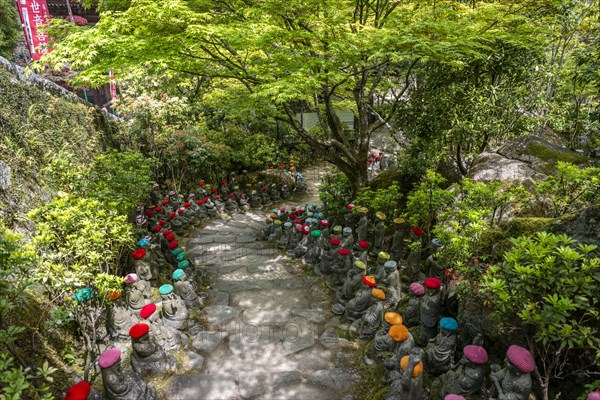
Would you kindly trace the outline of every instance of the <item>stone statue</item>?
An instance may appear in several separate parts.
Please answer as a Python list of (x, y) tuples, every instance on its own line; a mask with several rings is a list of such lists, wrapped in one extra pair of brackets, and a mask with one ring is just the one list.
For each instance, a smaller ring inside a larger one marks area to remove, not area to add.
[(222, 180), (220, 184), (219, 192), (221, 197), (226, 199), (230, 192), (230, 189), (228, 185), (226, 180)]
[(436, 336), (440, 309), (440, 295), (439, 290), (442, 282), (437, 278), (433, 277), (430, 277), (425, 280), (425, 285), (426, 291), (421, 301), (420, 312), (421, 336), (419, 342), (421, 344), (427, 344), (428, 341)]
[(274, 182), (271, 186), (269, 197), (272, 202), (276, 202), (280, 200), (280, 193), (275, 183)]
[(376, 331), (382, 325), (384, 305), (383, 301), (386, 297), (385, 293), (382, 290), (372, 289), (372, 296), (379, 300), (375, 300), (375, 304), (371, 305), (364, 313), (359, 321), (357, 329), (357, 336), (362, 339), (373, 339)]
[(283, 185), (281, 191), (281, 198), (285, 200), (286, 200), (290, 198), (290, 194), (289, 190), (288, 185)]
[(393, 260), (398, 260), (402, 257), (404, 249), (404, 228), (405, 222), (404, 218), (395, 218), (393, 222), (394, 222), (395, 230), (392, 239), (389, 251)]
[(187, 308), (181, 298), (174, 293), (173, 292), (173, 286), (169, 284), (165, 284), (158, 289), (162, 299), (162, 312), (165, 326), (169, 326), (179, 330), (187, 329), (189, 314)]
[(150, 286), (149, 282), (145, 281), (139, 280), (137, 274), (128, 274), (125, 279), (125, 282), (127, 285), (126, 291), (127, 295), (127, 303), (130, 309), (135, 310), (139, 310), (147, 303), (146, 298), (149, 297), (151, 287)]
[[(368, 356), (366, 356), (364, 360), (367, 365), (372, 365), (383, 361), (386, 354), (392, 352), (395, 348), (397, 342), (395, 339), (400, 337), (394, 334), (394, 338), (389, 334), (390, 328), (395, 325), (402, 325), (403, 319), (397, 312), (385, 312), (381, 328), (376, 332), (372, 344), (372, 348)], [(406, 334), (408, 335), (408, 330), (406, 330)]]
[(225, 205), (226, 209), (229, 213), (239, 213), (240, 209), (237, 202), (236, 202), (234, 193), (230, 193), (228, 197), (228, 199)]
[(216, 218), (218, 215), (218, 211), (215, 206), (215, 205), (209, 197), (208, 200), (204, 202), (205, 207), (209, 218)]
[(173, 208), (175, 210), (180, 208), (181, 206), (181, 200), (177, 193), (173, 191), (170, 191), (168, 195), (169, 203)]
[(265, 186), (264, 186), (262, 187), (261, 188), (261, 199), (262, 205), (265, 205), (270, 204), (271, 200), (271, 199), (267, 191), (269, 189)]
[(101, 367), (102, 379), (106, 397), (110, 400), (155, 400), (157, 396), (155, 388), (150, 384), (145, 383), (140, 374), (123, 370), (121, 363), (121, 351), (117, 348), (112, 348), (103, 352), (98, 361), (99, 366)]
[(409, 287), (410, 291), (410, 298), (408, 304), (406, 308), (402, 314), (404, 317), (404, 324), (409, 328), (420, 324), (420, 309), (422, 297), (425, 293), (425, 288), (421, 284), (417, 282), (412, 282)]
[(146, 372), (154, 374), (162, 374), (174, 371), (176, 362), (174, 357), (167, 354), (149, 334), (149, 325), (144, 323), (140, 323), (132, 326), (129, 332), (131, 339), (132, 347), (133, 351), (131, 355), (131, 361), (134, 371), (141, 374)]
[(375, 265), (367, 269), (367, 273), (375, 276), (376, 281), (379, 282), (386, 275), (385, 268), (385, 263), (390, 261), (390, 257), (389, 253), (383, 252), (384, 251), (378, 253), (377, 262)]
[(266, 216), (265, 221), (266, 225), (263, 227), (262, 231), (262, 235), (261, 237), (263, 241), (267, 241), (269, 238), (273, 233), (275, 229), (275, 225), (273, 224), (273, 220), (270, 216)]
[(320, 238), (321, 234), (321, 230), (312, 230), (308, 239), (307, 250), (303, 258), (303, 263), (311, 265), (315, 265), (319, 262), (321, 255)]
[(440, 265), (438, 261), (437, 253), (441, 252), (443, 248), (441, 242), (437, 239), (432, 239), (431, 253), (427, 259), (426, 258), (425, 266), (428, 276), (433, 276), (437, 277), (441, 279), (442, 277), (443, 269)]
[(221, 195), (216, 195), (215, 197), (214, 204), (218, 214), (223, 214), (225, 210), (225, 203)]
[(339, 302), (345, 304), (348, 300), (352, 299), (357, 291), (360, 287), (362, 283), (362, 278), (364, 275), (366, 267), (364, 263), (360, 260), (356, 260), (353, 264), (354, 268), (351, 268), (348, 272), (345, 280), (341, 288), (337, 290), (336, 296)]
[(347, 303), (345, 310), (345, 318), (349, 320), (355, 320), (361, 317), (364, 312), (373, 304), (374, 298), (371, 286), (361, 290)]
[(289, 244), (292, 234), (292, 223), (288, 221), (283, 224), (283, 232), (276, 246), (280, 249), (284, 249), (288, 248)]
[(353, 212), (353, 211), (355, 207), (353, 204), (350, 204), (346, 206), (346, 212), (344, 215), (344, 227), (348, 227), (352, 229), (356, 228), (355, 227), (356, 218)]
[(339, 248), (337, 252), (337, 257), (333, 261), (331, 265), (331, 270), (333, 273), (332, 280), (334, 285), (338, 286), (343, 284), (345, 280), (347, 273), (351, 269), (352, 259), (350, 255), (350, 251), (346, 248)]
[(421, 259), (421, 239), (424, 234), (424, 232), (417, 227), (412, 227), (410, 235), (412, 242), (409, 246), (410, 250), (407, 260), (412, 281), (417, 281), (421, 280), (421, 265), (420, 267)]
[(495, 394), (494, 398), (501, 400), (527, 400), (532, 390), (532, 382), (530, 374), (536, 367), (532, 354), (526, 349), (520, 346), (513, 345), (507, 350), (506, 365), (502, 370), (499, 365), (495, 364), (491, 365), (491, 379), (494, 384)]
[(372, 254), (377, 254), (383, 250), (385, 230), (385, 222), (386, 217), (383, 212), (377, 212), (376, 215), (377, 220), (373, 228), (372, 250)]
[(177, 269), (173, 272), (172, 276), (174, 283), (174, 293), (180, 297), (188, 308), (195, 307), (199, 305), (198, 297), (195, 292), (192, 284), (188, 281), (187, 276), (183, 269)]
[(151, 200), (154, 205), (159, 205), (161, 201), (162, 197), (162, 195), (159, 188), (160, 188), (159, 184), (155, 183), (152, 186), (152, 191), (151, 189), (150, 196)]
[(273, 243), (277, 243), (281, 237), (283, 233), (282, 225), (283, 225), (281, 221), (279, 220), (274, 220), (273, 224), (274, 228), (272, 233), (269, 237), (267, 241)]
[(480, 394), (482, 386), (484, 382), (484, 376), (483, 365), (487, 362), (488, 358), (487, 352), (483, 347), (475, 345), (467, 345), (463, 350), (463, 356), (457, 365), (440, 377), (440, 379), (443, 384), (442, 391), (442, 395), (455, 394), (465, 396), (475, 396)]
[(240, 192), (238, 197), (239, 207), (242, 212), (245, 212), (250, 210), (250, 207), (247, 196), (244, 192)]
[(113, 339), (122, 339), (127, 338), (129, 329), (134, 322), (133, 314), (128, 308), (123, 305), (119, 303), (114, 303), (109, 312), (108, 325), (108, 329), (110, 334)]
[(301, 228), (302, 230), (302, 225), (298, 224), (294, 226), (294, 223), (293, 225), (290, 234), (290, 238), (288, 246), (288, 254), (293, 254), (293, 253), (297, 246), (299, 242), (303, 239), (304, 235), (302, 233)]
[(353, 236), (352, 235), (352, 228), (348, 227), (344, 227), (343, 229), (341, 241), (340, 245), (342, 248), (351, 249), (353, 248), (354, 240)]
[(177, 350), (181, 348), (186, 337), (184, 334), (175, 328), (170, 327), (168, 326), (160, 325), (156, 327), (153, 326), (153, 335), (158, 344), (166, 351), (170, 351)]
[(384, 303), (385, 307), (391, 309), (395, 309), (397, 306), (400, 299), (400, 276), (397, 267), (396, 261), (390, 260), (385, 262), (383, 270), (384, 270), (384, 275), (380, 281), (381, 285), (385, 288), (386, 296)]
[(357, 236), (357, 241), (366, 241), (367, 237), (368, 229), (368, 208), (362, 206), (359, 210), (360, 215), (356, 230)]
[(295, 227), (300, 230), (303, 235), (303, 238), (299, 241), (294, 250), (293, 255), (294, 258), (302, 258), (305, 254), (307, 250), (308, 241), (310, 230), (311, 229), (307, 226), (303, 226), (299, 224)]
[(329, 240), (330, 246), (330, 250), (326, 251), (323, 251), (320, 262), (316, 265), (315, 272), (318, 274), (328, 275), (333, 272), (332, 267), (333, 263), (337, 260), (339, 247), (340, 242), (341, 242), (339, 238), (333, 238)]
[(386, 400), (394, 400), (398, 399), (407, 400), (421, 400), (422, 396), (422, 382), (423, 364), (421, 360), (423, 356), (423, 350), (415, 346), (411, 351), (410, 355), (404, 356), (401, 360), (402, 375), (397, 379), (394, 380), (386, 397)]
[[(151, 281), (153, 278), (151, 265), (143, 259), (138, 259), (134, 261), (134, 265), (136, 272), (136, 273), (140, 279), (146, 281)], [(144, 249), (140, 249), (138, 250), (142, 250), (146, 251)]]
[(428, 371), (433, 375), (439, 375), (448, 371), (448, 370), (454, 363), (454, 354), (457, 339), (456, 332), (458, 328), (458, 324), (455, 319), (446, 317), (440, 320), (440, 332), (434, 339), (430, 340), (425, 349), (426, 358), (425, 358)]
[(257, 193), (256, 190), (253, 190), (250, 195), (250, 207), (255, 210), (256, 210), (260, 209), (262, 205), (260, 197)]
[(415, 345), (414, 339), (406, 327), (401, 324), (398, 325), (394, 325), (389, 328), (387, 334), (392, 339), (393, 343), (391, 350), (393, 355), (384, 360), (384, 364), (386, 371), (387, 380), (392, 381), (398, 379), (401, 374), (400, 361), (411, 352)]
[(368, 253), (369, 243), (364, 240), (359, 240), (355, 246), (354, 247), (355, 256), (358, 260), (362, 261), (367, 267), (368, 263)]

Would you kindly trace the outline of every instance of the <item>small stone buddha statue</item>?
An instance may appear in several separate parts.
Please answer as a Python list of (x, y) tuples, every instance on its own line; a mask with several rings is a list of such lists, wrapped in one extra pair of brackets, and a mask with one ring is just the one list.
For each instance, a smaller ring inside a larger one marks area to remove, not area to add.
[(387, 381), (392, 381), (399, 378), (401, 374), (400, 364), (400, 360), (404, 357), (410, 354), (415, 345), (414, 339), (406, 327), (406, 326), (400, 324), (391, 326), (388, 331), (388, 336), (392, 339), (393, 343), (391, 352), (392, 352), (391, 356), (384, 360), (384, 365), (386, 368), (386, 373)]
[(358, 211), (360, 216), (357, 224), (356, 231), (358, 241), (367, 241), (368, 225), (368, 213), (369, 209), (365, 207), (360, 207)]
[(436, 336), (440, 310), (440, 303), (441, 301), (439, 292), (441, 285), (440, 279), (434, 277), (430, 277), (425, 280), (424, 285), (426, 289), (425, 294), (421, 299), (420, 312), (421, 336), (419, 342), (421, 344), (427, 344), (428, 341)]
[(102, 380), (106, 397), (110, 400), (156, 400), (157, 396), (156, 389), (149, 383), (147, 384), (138, 373), (125, 371), (122, 367), (121, 362), (121, 351), (117, 348), (111, 348), (104, 351), (99, 357), (98, 364), (101, 368)]
[(403, 311), (404, 323), (409, 328), (420, 324), (420, 307), (422, 298), (425, 293), (425, 289), (422, 284), (418, 282), (414, 282), (409, 285), (410, 296), (408, 304), (405, 310)]
[(496, 392), (494, 398), (501, 400), (527, 400), (532, 390), (532, 382), (530, 374), (535, 370), (536, 366), (533, 356), (527, 349), (517, 345), (511, 345), (507, 352), (505, 363), (505, 367), (501, 369), (499, 365), (495, 364), (491, 365), (491, 379), (494, 384)]
[(349, 320), (355, 320), (361, 317), (364, 312), (373, 304), (375, 298), (372, 292), (375, 285), (375, 281), (373, 276), (366, 276), (362, 278), (363, 284), (364, 284), (363, 289), (359, 290), (356, 294), (347, 304), (345, 310), (345, 318)]
[(396, 261), (391, 260), (384, 262), (384, 275), (380, 281), (381, 286), (385, 289), (386, 294), (386, 298), (384, 302), (384, 307), (391, 309), (395, 309), (397, 306), (400, 299), (400, 278), (398, 270)]
[(382, 212), (376, 212), (376, 218), (377, 220), (373, 228), (372, 250), (373, 254), (377, 254), (383, 250), (385, 231), (385, 223), (386, 215)]
[(129, 335), (131, 338), (132, 348), (131, 361), (134, 371), (141, 374), (145, 373), (162, 374), (174, 371), (176, 362), (173, 356), (168, 356), (165, 352), (158, 344), (154, 338), (149, 335), (149, 325), (145, 323), (139, 323), (132, 326), (129, 331)]
[(397, 399), (408, 400), (420, 400), (422, 397), (422, 388), (423, 382), (422, 378), (423, 370), (423, 364), (421, 360), (423, 355), (423, 350), (415, 346), (411, 351), (410, 355), (404, 356), (400, 361), (402, 372), (401, 376), (393, 381), (389, 391), (386, 397), (386, 400), (393, 400)]
[(127, 295), (127, 303), (130, 309), (135, 310), (139, 310), (147, 303), (146, 298), (149, 297), (150, 286), (149, 282), (139, 280), (138, 275), (133, 273), (129, 274), (125, 277), (125, 282), (127, 285), (126, 291)]
[(353, 268), (348, 271), (346, 278), (341, 288), (339, 288), (336, 294), (337, 299), (342, 303), (346, 303), (348, 301), (353, 298), (356, 293), (360, 288), (362, 283), (362, 278), (364, 275), (366, 267), (364, 263), (360, 260), (356, 260), (353, 264)]
[(412, 227), (410, 233), (410, 237), (412, 241), (409, 246), (410, 250), (407, 260), (408, 265), (410, 274), (413, 281), (417, 281), (421, 280), (421, 243), (424, 232), (420, 228), (416, 227)]
[(395, 229), (392, 239), (389, 251), (393, 260), (398, 260), (402, 257), (404, 249), (404, 232), (406, 220), (400, 217), (393, 220)]
[(188, 281), (187, 276), (183, 269), (177, 269), (173, 271), (172, 278), (174, 282), (174, 293), (180, 297), (188, 308), (195, 307), (199, 305), (198, 297), (194, 290), (193, 285)]
[(185, 329), (188, 325), (188, 320), (189, 314), (186, 306), (182, 299), (172, 291), (175, 289), (169, 284), (164, 284), (158, 289), (162, 299), (162, 312), (165, 325), (180, 330)]
[(440, 377), (441, 382), (443, 382), (442, 395), (455, 394), (465, 396), (475, 396), (480, 394), (484, 380), (484, 374), (483, 367), (488, 359), (488, 355), (486, 351), (483, 347), (476, 345), (467, 345), (463, 350), (463, 356), (457, 365)]
[(390, 328), (395, 325), (402, 325), (403, 319), (398, 313), (389, 311), (383, 314), (384, 316), (381, 327), (375, 334), (372, 344), (371, 352), (365, 358), (365, 363), (368, 365), (372, 365), (381, 362), (385, 359), (386, 355), (391, 356), (391, 354), (395, 348), (397, 342), (389, 333)]
[(430, 340), (425, 349), (426, 358), (425, 359), (428, 370), (432, 375), (439, 375), (448, 371), (450, 367), (454, 364), (454, 354), (456, 347), (458, 323), (455, 319), (447, 317), (440, 319), (440, 331), (435, 338)]
[(383, 318), (384, 302), (386, 295), (382, 289), (372, 289), (372, 296), (376, 299), (374, 304), (369, 307), (364, 313), (359, 321), (357, 329), (357, 336), (362, 339), (371, 339), (374, 337), (375, 333), (382, 323)]

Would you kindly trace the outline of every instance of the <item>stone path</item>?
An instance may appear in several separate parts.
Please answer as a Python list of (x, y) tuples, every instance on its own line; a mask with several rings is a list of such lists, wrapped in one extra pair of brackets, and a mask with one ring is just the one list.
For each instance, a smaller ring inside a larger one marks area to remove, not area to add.
[[(359, 380), (357, 371), (352, 368), (351, 343), (337, 337), (335, 329), (340, 320), (332, 317), (325, 293), (321, 290), (319, 278), (303, 275), (299, 264), (267, 242), (258, 241), (264, 222), (262, 213), (235, 214), (231, 219), (216, 219), (194, 234), (187, 244), (188, 254), (194, 258), (196, 267), (203, 270), (210, 280), (209, 305), (202, 310), (208, 327), (193, 340), (193, 347), (205, 356), (204, 365), (199, 373), (173, 376), (166, 390), (167, 400), (282, 399), (349, 399)], [(315, 199), (319, 172), (312, 171), (318, 177), (312, 180), (309, 172), (309, 193), (303, 200), (311, 204)], [(286, 206), (297, 203), (285, 202)]]

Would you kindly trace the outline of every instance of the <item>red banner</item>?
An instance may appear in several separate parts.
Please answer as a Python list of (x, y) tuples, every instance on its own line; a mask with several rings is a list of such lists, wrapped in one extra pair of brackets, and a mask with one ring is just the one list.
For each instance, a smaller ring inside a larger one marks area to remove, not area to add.
[(20, 13), (25, 35), (31, 55), (33, 60), (38, 60), (43, 54), (47, 54), (51, 49), (47, 48), (48, 38), (47, 34), (43, 32), (43, 27), (47, 26), (51, 17), (48, 10), (46, 0), (18, 0), (19, 8)]

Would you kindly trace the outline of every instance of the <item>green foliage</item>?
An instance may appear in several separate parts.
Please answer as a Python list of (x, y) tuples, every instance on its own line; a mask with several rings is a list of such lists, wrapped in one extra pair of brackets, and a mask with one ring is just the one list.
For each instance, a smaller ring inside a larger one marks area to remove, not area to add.
[(600, 168), (580, 168), (574, 165), (563, 162), (558, 162), (557, 167), (557, 174), (549, 176), (546, 180), (536, 182), (534, 195), (541, 209), (542, 215), (553, 217), (560, 217), (568, 213), (574, 212), (597, 202), (600, 194)]
[[(487, 298), (499, 318), (505, 322), (513, 321), (516, 316), (532, 340), (530, 344), (538, 353), (536, 358), (544, 367), (542, 376), (546, 377), (576, 372), (554, 368), (572, 351), (585, 349), (591, 353), (594, 360), (600, 360), (600, 302), (596, 293), (600, 275), (600, 260), (597, 256), (597, 246), (579, 244), (565, 235), (557, 235), (539, 231), (535, 236), (523, 236), (512, 240), (513, 247), (504, 254), (502, 263), (491, 266), (482, 278), (480, 293)], [(578, 360), (578, 364), (585, 365), (584, 360)]]
[(0, 0), (0, 56), (10, 59), (12, 59), (12, 52), (22, 32), (19, 22), (19, 17), (13, 1), (9, 0)]
[(149, 160), (139, 153), (135, 152), (118, 152), (114, 150), (97, 155), (91, 163), (85, 164), (77, 160), (74, 154), (67, 152), (62, 152), (56, 155), (45, 169), (46, 182), (52, 189), (65, 192), (75, 193), (82, 197), (98, 200), (115, 209), (119, 214), (126, 215), (132, 212), (135, 206), (144, 202), (150, 186), (151, 169)]
[(407, 209), (407, 219), (412, 224), (418, 226), (431, 236), (431, 231), (438, 215), (450, 205), (454, 196), (450, 191), (444, 190), (441, 186), (446, 180), (439, 174), (431, 170), (428, 170), (417, 186), (412, 190), (408, 196)]
[(31, 269), (35, 262), (35, 256), (31, 249), (23, 245), (20, 237), (14, 234), (0, 225), (0, 342), (4, 344), (0, 350), (0, 398), (8, 400), (29, 399), (40, 399), (49, 400), (54, 398), (50, 392), (48, 384), (53, 382), (52, 374), (57, 370), (46, 362), (40, 367), (32, 371), (27, 370), (30, 366), (24, 362), (30, 361), (30, 355), (22, 356), (19, 351), (17, 342), (25, 327), (15, 325), (17, 316), (21, 314), (26, 306), (26, 292), (33, 283), (31, 276)]
[(336, 215), (344, 212), (346, 205), (350, 202), (351, 196), (351, 185), (346, 175), (339, 173), (334, 173), (323, 176), (321, 185), (319, 189), (319, 196), (324, 205), (324, 212), (328, 215)]
[(37, 270), (37, 277), (55, 297), (61, 293), (73, 294), (78, 287), (91, 286), (104, 289), (98, 294), (103, 295), (108, 288), (118, 288), (121, 279), (113, 278), (111, 274), (118, 274), (119, 259), (126, 249), (132, 246), (135, 238), (132, 226), (127, 221), (125, 216), (121, 215), (112, 207), (92, 198), (80, 198), (70, 194), (62, 193), (50, 203), (30, 213), (30, 217), (36, 224), (36, 234), (33, 241), (38, 250), (42, 267)]
[(374, 213), (380, 211), (385, 213), (389, 217), (396, 217), (399, 215), (400, 207), (400, 203), (402, 196), (398, 182), (394, 182), (389, 187), (376, 189), (367, 188), (361, 189), (357, 197), (354, 201), (354, 205), (369, 208), (370, 213)]

